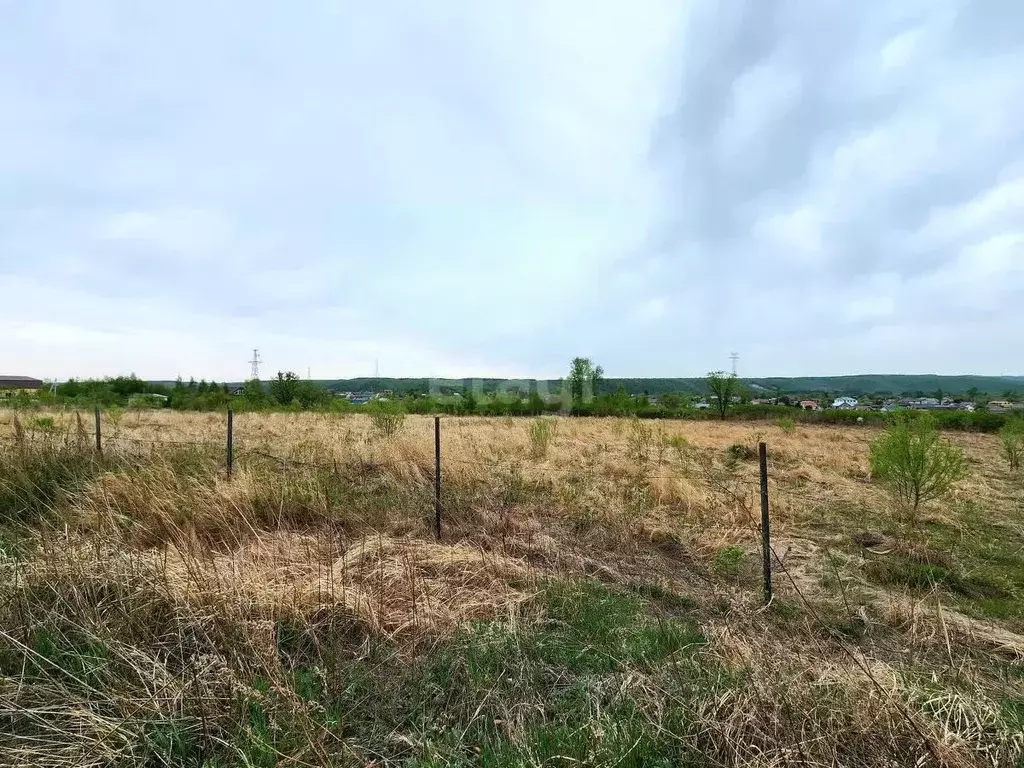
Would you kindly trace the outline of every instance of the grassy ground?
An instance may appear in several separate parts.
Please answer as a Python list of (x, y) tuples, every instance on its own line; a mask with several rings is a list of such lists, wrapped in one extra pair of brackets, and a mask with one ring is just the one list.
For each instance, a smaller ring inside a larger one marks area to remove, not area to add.
[[(235, 417), (235, 475), (225, 477), (223, 419), (212, 414), (108, 413), (102, 458), (92, 452), (91, 424), (69, 413), (1, 415), (0, 450), (0, 765), (420, 765), (745, 765), (1024, 765), (1024, 479), (1005, 468), (994, 436), (955, 434), (973, 469), (952, 497), (925, 510), (917, 529), (909, 531), (867, 469), (870, 429), (588, 419), (558, 420), (539, 430), (528, 420), (445, 419), (442, 443), (444, 538), (433, 539), (433, 420), (411, 417), (389, 438), (365, 416), (247, 415)], [(766, 609), (760, 590), (756, 443), (769, 444), (776, 597)]]

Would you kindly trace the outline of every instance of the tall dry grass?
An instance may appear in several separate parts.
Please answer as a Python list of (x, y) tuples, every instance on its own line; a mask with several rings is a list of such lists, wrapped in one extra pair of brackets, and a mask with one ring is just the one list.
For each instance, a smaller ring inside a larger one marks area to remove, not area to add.
[[(417, 719), (428, 713), (471, 736), (486, 711), (494, 765), (541, 762), (534, 744), (544, 709), (561, 706), (565, 686), (580, 686), (582, 708), (558, 717), (583, 717), (591, 764), (614, 764), (692, 746), (704, 762), (733, 765), (831, 764), (1012, 765), (1024, 752), (1013, 703), (1024, 651), (1017, 623), (965, 614), (935, 591), (923, 595), (884, 588), (861, 574), (864, 557), (848, 540), (850, 531), (884, 529), (889, 501), (868, 475), (870, 430), (672, 422), (646, 437), (622, 419), (558, 419), (557, 437), (540, 453), (524, 423), (493, 419), (445, 419), (442, 435), (444, 540), (433, 540), (433, 424), (428, 418), (408, 417), (400, 433), (385, 436), (365, 417), (302, 414), (236, 415), (237, 470), (229, 480), (224, 471), (223, 420), (215, 414), (128, 413), (106, 430), (104, 455), (94, 456), (73, 412), (52, 414), (53, 427), (21, 426), (20, 454), (5, 443), (2, 497), (9, 519), (0, 540), (0, 765), (345, 764), (428, 762), (454, 764), (460, 751)], [(604, 583), (612, 613), (621, 595), (643, 594), (643, 612), (608, 630), (569, 623), (587, 642), (568, 656), (549, 651), (574, 637), (551, 618), (551, 583)], [(750, 513), (755, 508), (757, 468), (731, 445), (753, 446), (768, 441), (776, 548), (786, 568), (776, 576), (778, 603), (766, 610), (760, 605)], [(1000, 467), (996, 437), (957, 435), (976, 471), (953, 499), (983, 505), (1011, 532), (1022, 493)], [(739, 546), (751, 555), (737, 578), (720, 578), (711, 566), (718, 551)], [(703, 637), (697, 656), (658, 631), (684, 619)], [(615, 657), (605, 678), (572, 672), (596, 651)], [(636, 653), (621, 637), (649, 614), (657, 618)], [(945, 507), (926, 512), (935, 523), (971, 526)], [(502, 670), (486, 690), (474, 687), (490, 664)], [(568, 677), (546, 688), (554, 660)], [(665, 642), (668, 655), (657, 665), (644, 660)], [(616, 728), (640, 746), (616, 747)], [(10, 415), (0, 413), (0, 433), (14, 433)], [(429, 680), (440, 659), (446, 659), (441, 684)], [(473, 656), (495, 643), (497, 658)], [(453, 661), (446, 648), (472, 649)], [(500, 664), (523, 653), (515, 671)], [(482, 643), (479, 622), (495, 628)]]

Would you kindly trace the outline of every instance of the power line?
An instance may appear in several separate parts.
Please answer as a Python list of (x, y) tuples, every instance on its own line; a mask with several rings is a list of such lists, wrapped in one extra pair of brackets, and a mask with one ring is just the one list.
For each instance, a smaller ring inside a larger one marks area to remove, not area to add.
[(253, 358), (249, 362), (251, 366), (251, 374), (250, 379), (259, 380), (259, 366), (261, 362), (258, 349), (253, 348)]

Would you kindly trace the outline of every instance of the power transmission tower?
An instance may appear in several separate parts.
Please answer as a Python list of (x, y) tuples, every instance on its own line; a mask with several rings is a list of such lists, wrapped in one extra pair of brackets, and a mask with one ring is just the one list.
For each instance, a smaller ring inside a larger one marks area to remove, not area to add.
[(737, 375), (737, 364), (739, 357), (738, 353), (733, 352), (729, 355), (732, 362), (732, 375), (735, 376)]
[(251, 366), (251, 379), (259, 380), (259, 366), (261, 362), (258, 349), (253, 349), (253, 358), (249, 362)]

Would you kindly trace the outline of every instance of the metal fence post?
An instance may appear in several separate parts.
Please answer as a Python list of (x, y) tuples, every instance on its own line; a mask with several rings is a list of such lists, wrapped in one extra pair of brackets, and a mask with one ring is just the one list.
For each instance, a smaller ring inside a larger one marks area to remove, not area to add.
[(437, 540), (441, 540), (442, 534), (441, 507), (441, 443), (440, 416), (434, 416), (435, 458), (435, 527)]
[(95, 428), (95, 432), (96, 450), (98, 454), (102, 454), (102, 442), (101, 419), (101, 412), (99, 407), (94, 408)]
[(761, 519), (763, 558), (764, 591), (765, 603), (771, 602), (772, 597), (771, 551), (767, 462), (767, 451), (765, 442), (760, 442), (759, 447), (761, 505)]
[(228, 408), (227, 415), (227, 478), (231, 480), (233, 469), (233, 411)]

